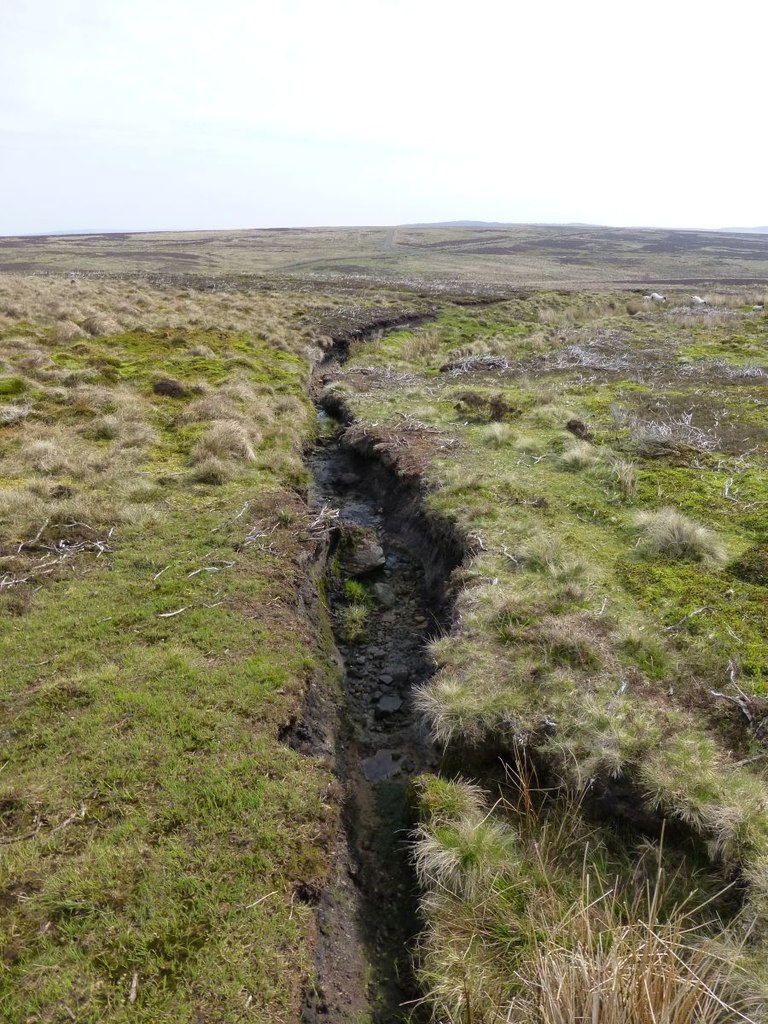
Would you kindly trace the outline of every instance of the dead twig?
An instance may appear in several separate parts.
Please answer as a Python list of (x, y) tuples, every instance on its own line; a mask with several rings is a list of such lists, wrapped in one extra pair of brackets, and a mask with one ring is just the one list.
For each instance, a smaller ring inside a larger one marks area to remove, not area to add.
[(50, 519), (46, 519), (41, 527), (35, 537), (28, 541), (21, 541), (17, 550), (17, 554), (20, 553), (25, 546), (32, 547), (39, 540), (46, 528), (50, 524)]
[(332, 507), (326, 504), (319, 510), (314, 519), (309, 523), (308, 530), (314, 535), (322, 535), (334, 524), (339, 520), (340, 514), (340, 510)]
[(188, 578), (195, 576), (202, 572), (207, 572), (211, 573), (221, 571), (222, 569), (229, 568), (237, 564), (233, 561), (220, 560), (220, 564), (201, 567), (187, 574)]
[[(85, 818), (86, 812), (85, 804), (81, 804), (78, 810), (73, 812), (61, 822), (50, 830), (47, 834), (42, 837), (42, 841), (46, 842), (54, 835), (70, 825), (77, 820)], [(39, 816), (35, 818), (35, 828), (31, 831), (23, 835), (0, 839), (0, 844), (5, 845), (36, 838), (40, 833), (42, 829), (42, 820)]]
[(678, 629), (688, 620), (707, 611), (711, 610), (709, 606), (702, 606), (702, 607), (694, 610), (688, 613), (675, 623), (665, 627), (664, 630), (669, 632)]

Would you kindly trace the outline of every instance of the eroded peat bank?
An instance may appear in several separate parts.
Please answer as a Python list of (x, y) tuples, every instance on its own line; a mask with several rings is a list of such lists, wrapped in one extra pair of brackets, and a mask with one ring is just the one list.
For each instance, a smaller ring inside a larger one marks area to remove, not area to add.
[(347, 727), (338, 746), (338, 770), (346, 784), (349, 851), (340, 888), (349, 906), (320, 911), (319, 989), (311, 1020), (342, 1013), (343, 998), (332, 990), (334, 961), (353, 969), (339, 936), (367, 951), (356, 970), (366, 996), (351, 1012), (382, 1022), (408, 1019), (408, 1004), (450, 1023), (579, 1019), (681, 1022), (762, 1020), (767, 805), (764, 780), (765, 612), (762, 571), (765, 462), (763, 307), (746, 296), (712, 300), (705, 314), (684, 303), (658, 310), (645, 300), (535, 293), (472, 311), (447, 303), (430, 324), (388, 331), (373, 344), (353, 346), (348, 362), (318, 373), (319, 404), (342, 424), (327, 430), (314, 457), (315, 515), (336, 517), (327, 588), (343, 670)]
[[(413, 971), (413, 949), (419, 931), (417, 885), (410, 850), (414, 818), (409, 794), (412, 779), (437, 769), (440, 758), (413, 707), (413, 690), (427, 681), (433, 670), (425, 646), (446, 628), (450, 611), (446, 584), (463, 553), (457, 534), (425, 516), (421, 479), (400, 474), (346, 428), (343, 409), (320, 395), (325, 372), (345, 359), (347, 346), (341, 343), (317, 371), (315, 388), (321, 437), (307, 458), (313, 481), (310, 497), (311, 513), (330, 526), (322, 586), (334, 640), (343, 701), (335, 727), (317, 722), (318, 705), (311, 706), (294, 742), (311, 749), (319, 733), (335, 732), (335, 768), (343, 787), (344, 835), (339, 837), (334, 869), (317, 905), (318, 941), (315, 958), (316, 974), (307, 991), (301, 1020), (387, 1024), (428, 1019)], [(381, 327), (366, 332), (363, 339), (371, 344), (380, 334)]]

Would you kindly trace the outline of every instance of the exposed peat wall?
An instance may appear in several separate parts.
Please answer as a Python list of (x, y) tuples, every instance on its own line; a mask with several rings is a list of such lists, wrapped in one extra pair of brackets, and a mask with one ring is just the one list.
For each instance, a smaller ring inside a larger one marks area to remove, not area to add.
[[(340, 332), (312, 382), (319, 417), (333, 417), (335, 428), (326, 430), (306, 458), (314, 479), (310, 496), (311, 512), (331, 524), (315, 561), (320, 604), (312, 614), (324, 634), (330, 662), (336, 665), (337, 686), (317, 684), (310, 689), (302, 720), (287, 725), (282, 739), (305, 753), (332, 757), (342, 792), (344, 830), (336, 839), (330, 881), (323, 892), (315, 895), (317, 934), (314, 976), (307, 986), (301, 1022), (331, 1021), (342, 1024), (368, 1020), (380, 1024), (419, 1019), (418, 992), (412, 973), (413, 943), (419, 931), (416, 882), (409, 856), (409, 786), (413, 776), (439, 768), (439, 756), (411, 708), (411, 693), (432, 674), (425, 644), (449, 626), (451, 605), (448, 587), (451, 572), (467, 554), (456, 528), (426, 512), (423, 479), (403, 471), (396, 459), (376, 450), (372, 440), (344, 429), (352, 414), (332, 397), (319, 401), (323, 373), (346, 357), (351, 340), (375, 340), (388, 330), (402, 329), (432, 317), (429, 313), (385, 315)], [(350, 580), (364, 596), (365, 621), (358, 634), (346, 627)]]

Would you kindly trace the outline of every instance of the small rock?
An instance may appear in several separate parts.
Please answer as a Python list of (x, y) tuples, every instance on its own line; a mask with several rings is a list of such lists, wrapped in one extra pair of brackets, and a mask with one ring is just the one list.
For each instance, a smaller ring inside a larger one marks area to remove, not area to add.
[(345, 561), (351, 575), (358, 577), (366, 576), (380, 569), (386, 563), (383, 549), (376, 539), (375, 536), (364, 536), (355, 542), (346, 555)]
[(385, 624), (391, 624), (395, 622), (396, 616), (394, 611), (388, 611), (381, 614), (380, 621)]
[(390, 685), (393, 681), (393, 676), (388, 673), (384, 673), (379, 676), (379, 682), (385, 685)]
[(395, 605), (396, 597), (394, 590), (390, 586), (385, 583), (376, 583), (372, 588), (373, 595), (381, 605), (387, 608), (391, 608)]
[(360, 766), (366, 779), (373, 782), (387, 779), (399, 773), (400, 765), (396, 754), (391, 750), (380, 750), (371, 757), (363, 759)]
[(403, 702), (401, 698), (395, 695), (383, 695), (378, 701), (376, 709), (376, 716), (380, 717), (397, 712), (402, 706)]

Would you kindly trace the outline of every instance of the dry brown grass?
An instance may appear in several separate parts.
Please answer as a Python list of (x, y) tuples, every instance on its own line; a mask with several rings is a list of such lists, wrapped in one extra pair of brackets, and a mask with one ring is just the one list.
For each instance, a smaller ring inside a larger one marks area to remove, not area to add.
[(20, 458), (22, 462), (38, 473), (49, 475), (58, 475), (70, 473), (72, 466), (71, 454), (62, 445), (59, 441), (50, 439), (39, 439), (29, 441), (21, 447)]
[[(80, 337), (101, 336), (120, 330), (136, 331), (175, 330), (180, 332), (204, 330), (248, 334), (284, 351), (301, 354), (317, 347), (315, 327), (307, 326), (306, 331), (298, 331), (288, 323), (291, 313), (306, 307), (306, 296), (284, 292), (276, 295), (257, 290), (233, 293), (226, 290), (188, 287), (181, 298), (172, 284), (135, 278), (46, 275), (2, 274), (0, 278), (0, 329), (10, 327), (21, 321), (39, 326), (53, 343), (62, 344)], [(191, 357), (210, 358), (214, 353), (211, 345), (191, 339), (188, 352)], [(336, 300), (326, 302), (332, 309)]]
[[(529, 965), (519, 975), (527, 995), (516, 1001), (516, 1019), (537, 1024), (563, 1024), (582, 1020), (602, 1024), (719, 1024), (751, 1019), (741, 1011), (748, 1007), (731, 991), (736, 973), (733, 957), (720, 952), (714, 942), (705, 940), (695, 922), (696, 913), (677, 908), (667, 917), (660, 916), (655, 892), (639, 895), (626, 907), (616, 887), (601, 878), (584, 877), (583, 896), (569, 908), (563, 921), (553, 923), (537, 908), (531, 907), (532, 922), (542, 934)], [(627, 923), (616, 927), (623, 917)]]
[(664, 508), (651, 512), (641, 512), (637, 514), (634, 521), (641, 534), (638, 549), (640, 553), (649, 556), (662, 555), (667, 557), (698, 562), (706, 562), (721, 564), (726, 560), (726, 553), (722, 545), (711, 531), (672, 508)]
[(227, 393), (222, 390), (217, 390), (193, 400), (183, 409), (179, 413), (177, 417), (179, 422), (184, 423), (214, 421), (231, 421), (236, 419), (240, 413), (238, 407)]
[(191, 477), (194, 482), (216, 485), (221, 485), (232, 479), (234, 475), (232, 463), (213, 455), (208, 455), (203, 457), (194, 465)]
[(194, 448), (191, 458), (193, 463), (198, 465), (211, 457), (222, 460), (232, 459), (254, 461), (256, 457), (254, 448), (261, 440), (260, 435), (253, 431), (248, 431), (238, 420), (217, 420), (209, 428)]
[(18, 422), (26, 418), (30, 413), (32, 409), (31, 403), (11, 403), (0, 406), (0, 425), (10, 425)]

